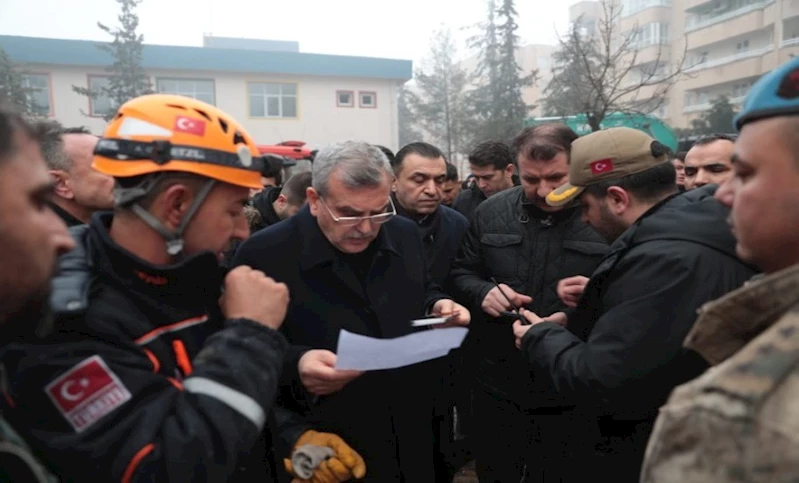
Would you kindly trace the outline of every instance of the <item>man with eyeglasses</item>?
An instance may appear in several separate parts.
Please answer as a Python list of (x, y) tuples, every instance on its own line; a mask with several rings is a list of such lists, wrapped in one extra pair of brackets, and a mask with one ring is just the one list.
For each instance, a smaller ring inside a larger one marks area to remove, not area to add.
[[(249, 265), (288, 285), (292, 298), (282, 330), (292, 345), (290, 360), (284, 364), (281, 401), (318, 429), (339, 435), (366, 460), (366, 481), (441, 481), (435, 469), (433, 396), (440, 383), (433, 361), (397, 369), (366, 373), (336, 370), (336, 346), (341, 329), (376, 338), (396, 338), (422, 329), (412, 328), (410, 322), (425, 315), (458, 315), (450, 325), (467, 325), (471, 319), (468, 310), (453, 301), (430, 280), (422, 239), (414, 223), (397, 215), (390, 193), (394, 175), (388, 159), (379, 148), (360, 142), (343, 142), (320, 150), (313, 163), (312, 187), (307, 190), (308, 206), (291, 218), (259, 232), (241, 246), (232, 265)], [(286, 441), (288, 449), (296, 446), (294, 441)]]

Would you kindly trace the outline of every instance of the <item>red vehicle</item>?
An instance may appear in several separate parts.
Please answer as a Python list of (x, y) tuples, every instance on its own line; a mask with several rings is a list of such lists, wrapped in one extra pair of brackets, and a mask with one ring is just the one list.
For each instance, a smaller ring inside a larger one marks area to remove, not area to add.
[(305, 147), (306, 143), (299, 141), (285, 141), (274, 145), (259, 145), (257, 146), (261, 154), (270, 154), (283, 157), (295, 161), (292, 164), (284, 163), (284, 166), (294, 165), (299, 160), (313, 160), (315, 152)]

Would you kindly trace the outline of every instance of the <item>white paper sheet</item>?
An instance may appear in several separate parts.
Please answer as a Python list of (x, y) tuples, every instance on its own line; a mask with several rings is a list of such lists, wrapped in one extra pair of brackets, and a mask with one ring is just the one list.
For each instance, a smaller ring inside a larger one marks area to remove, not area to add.
[(439, 329), (427, 330), (392, 339), (379, 339), (356, 334), (342, 330), (338, 341), (336, 369), (365, 371), (391, 369), (410, 365), (444, 356), (452, 349), (460, 346), (469, 330), (461, 327)]

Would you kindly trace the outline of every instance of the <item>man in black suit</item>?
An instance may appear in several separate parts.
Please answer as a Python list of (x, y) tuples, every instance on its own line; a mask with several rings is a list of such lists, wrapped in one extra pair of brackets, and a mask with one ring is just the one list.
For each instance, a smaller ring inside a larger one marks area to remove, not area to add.
[(409, 322), (427, 314), (442, 315), (458, 314), (449, 325), (466, 325), (471, 320), (468, 310), (448, 298), (430, 278), (423, 241), (414, 223), (399, 216), (390, 195), (394, 175), (389, 161), (379, 148), (360, 142), (346, 142), (327, 147), (318, 153), (313, 164), (313, 186), (307, 190), (308, 206), (289, 219), (256, 233), (240, 247), (233, 265), (249, 265), (290, 286), (291, 302), (282, 330), (292, 345), (292, 357), (285, 365), (282, 400), (318, 429), (333, 430), (363, 456), (367, 467), (365, 481), (436, 481), (434, 435), (434, 398), (440, 382), (434, 361), (396, 369), (365, 373), (335, 370), (336, 346), (341, 329), (375, 338), (394, 338), (418, 331)]

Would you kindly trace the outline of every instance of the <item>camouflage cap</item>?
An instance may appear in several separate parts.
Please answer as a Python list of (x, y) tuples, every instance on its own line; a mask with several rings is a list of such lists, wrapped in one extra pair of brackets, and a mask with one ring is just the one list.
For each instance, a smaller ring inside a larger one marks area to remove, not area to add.
[(618, 127), (602, 130), (581, 137), (572, 142), (569, 171), (569, 182), (549, 194), (545, 200), (549, 206), (562, 206), (573, 200), (588, 186), (603, 181), (619, 178), (646, 170), (668, 161), (668, 148), (642, 131), (626, 127)]

